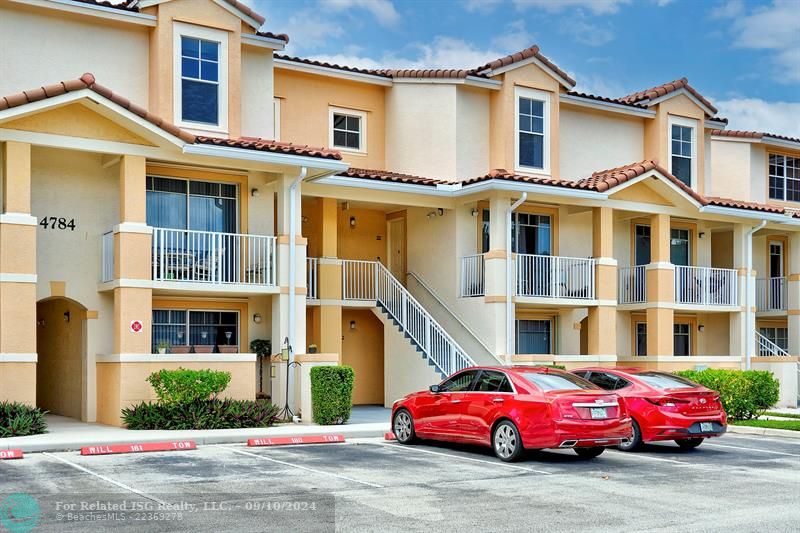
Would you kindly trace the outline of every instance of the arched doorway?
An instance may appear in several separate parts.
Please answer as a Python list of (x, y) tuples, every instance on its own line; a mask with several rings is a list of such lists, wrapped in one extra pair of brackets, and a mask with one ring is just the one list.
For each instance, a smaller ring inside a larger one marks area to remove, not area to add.
[(81, 419), (83, 398), (86, 337), (86, 308), (74, 301), (63, 297), (56, 297), (37, 302), (37, 405), (53, 414)]

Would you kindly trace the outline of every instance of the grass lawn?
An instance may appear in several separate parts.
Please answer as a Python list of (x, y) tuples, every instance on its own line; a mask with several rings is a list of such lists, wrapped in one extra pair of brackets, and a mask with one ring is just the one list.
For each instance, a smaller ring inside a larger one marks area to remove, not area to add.
[(784, 418), (799, 419), (800, 419), (800, 414), (786, 413), (777, 412), (769, 411), (765, 411), (764, 415)]
[(753, 419), (755, 420), (733, 421), (728, 422), (734, 425), (741, 426), (758, 427), (762, 428), (783, 429), (787, 430), (800, 431), (800, 420), (769, 420)]

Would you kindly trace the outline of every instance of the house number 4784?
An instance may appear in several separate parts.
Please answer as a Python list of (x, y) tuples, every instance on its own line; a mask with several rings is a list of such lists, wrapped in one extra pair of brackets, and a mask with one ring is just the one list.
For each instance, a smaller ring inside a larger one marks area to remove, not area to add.
[(39, 224), (41, 226), (45, 229), (51, 229), (68, 230), (75, 231), (75, 223), (74, 218), (68, 220), (63, 217), (43, 217)]

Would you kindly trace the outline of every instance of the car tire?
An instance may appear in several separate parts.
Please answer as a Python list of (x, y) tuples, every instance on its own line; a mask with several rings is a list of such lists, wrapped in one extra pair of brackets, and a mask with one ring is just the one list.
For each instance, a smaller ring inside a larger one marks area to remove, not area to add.
[(636, 420), (632, 418), (632, 426), (633, 432), (631, 437), (626, 443), (622, 443), (617, 446), (617, 448), (623, 451), (634, 451), (642, 447), (642, 436), (640, 427)]
[(514, 423), (508, 420), (503, 420), (495, 427), (491, 437), (492, 447), (495, 454), (498, 458), (505, 462), (513, 462), (518, 460), (522, 455), (524, 450), (519, 432)]
[(701, 437), (696, 438), (680, 439), (675, 441), (682, 450), (688, 450), (693, 449), (699, 446), (705, 439)]
[(392, 431), (398, 443), (403, 444), (411, 444), (417, 439), (414, 427), (414, 421), (410, 412), (407, 409), (403, 408), (397, 411), (394, 416), (392, 422)]
[(574, 448), (575, 453), (580, 457), (585, 459), (589, 459), (594, 458), (600, 455), (605, 451), (605, 447), (581, 447), (577, 448)]

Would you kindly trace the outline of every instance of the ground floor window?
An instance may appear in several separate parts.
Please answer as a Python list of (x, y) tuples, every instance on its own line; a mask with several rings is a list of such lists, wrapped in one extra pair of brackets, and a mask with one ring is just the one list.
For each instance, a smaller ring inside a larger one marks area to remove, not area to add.
[(647, 356), (647, 324), (642, 322), (637, 322), (636, 325), (635, 337), (636, 355), (639, 356)]
[(161, 343), (168, 343), (172, 346), (238, 346), (239, 340), (239, 311), (179, 310), (153, 309), (153, 333), (152, 338), (153, 354)]
[(763, 327), (759, 329), (760, 334), (784, 350), (788, 350), (788, 328), (784, 327)]
[(521, 354), (549, 354), (553, 353), (552, 344), (552, 320), (546, 319), (540, 319), (536, 320), (516, 320), (516, 353)]
[(673, 327), (674, 331), (673, 338), (674, 346), (674, 350), (673, 354), (676, 356), (686, 356), (691, 355), (691, 335), (690, 324), (686, 323), (676, 324)]

